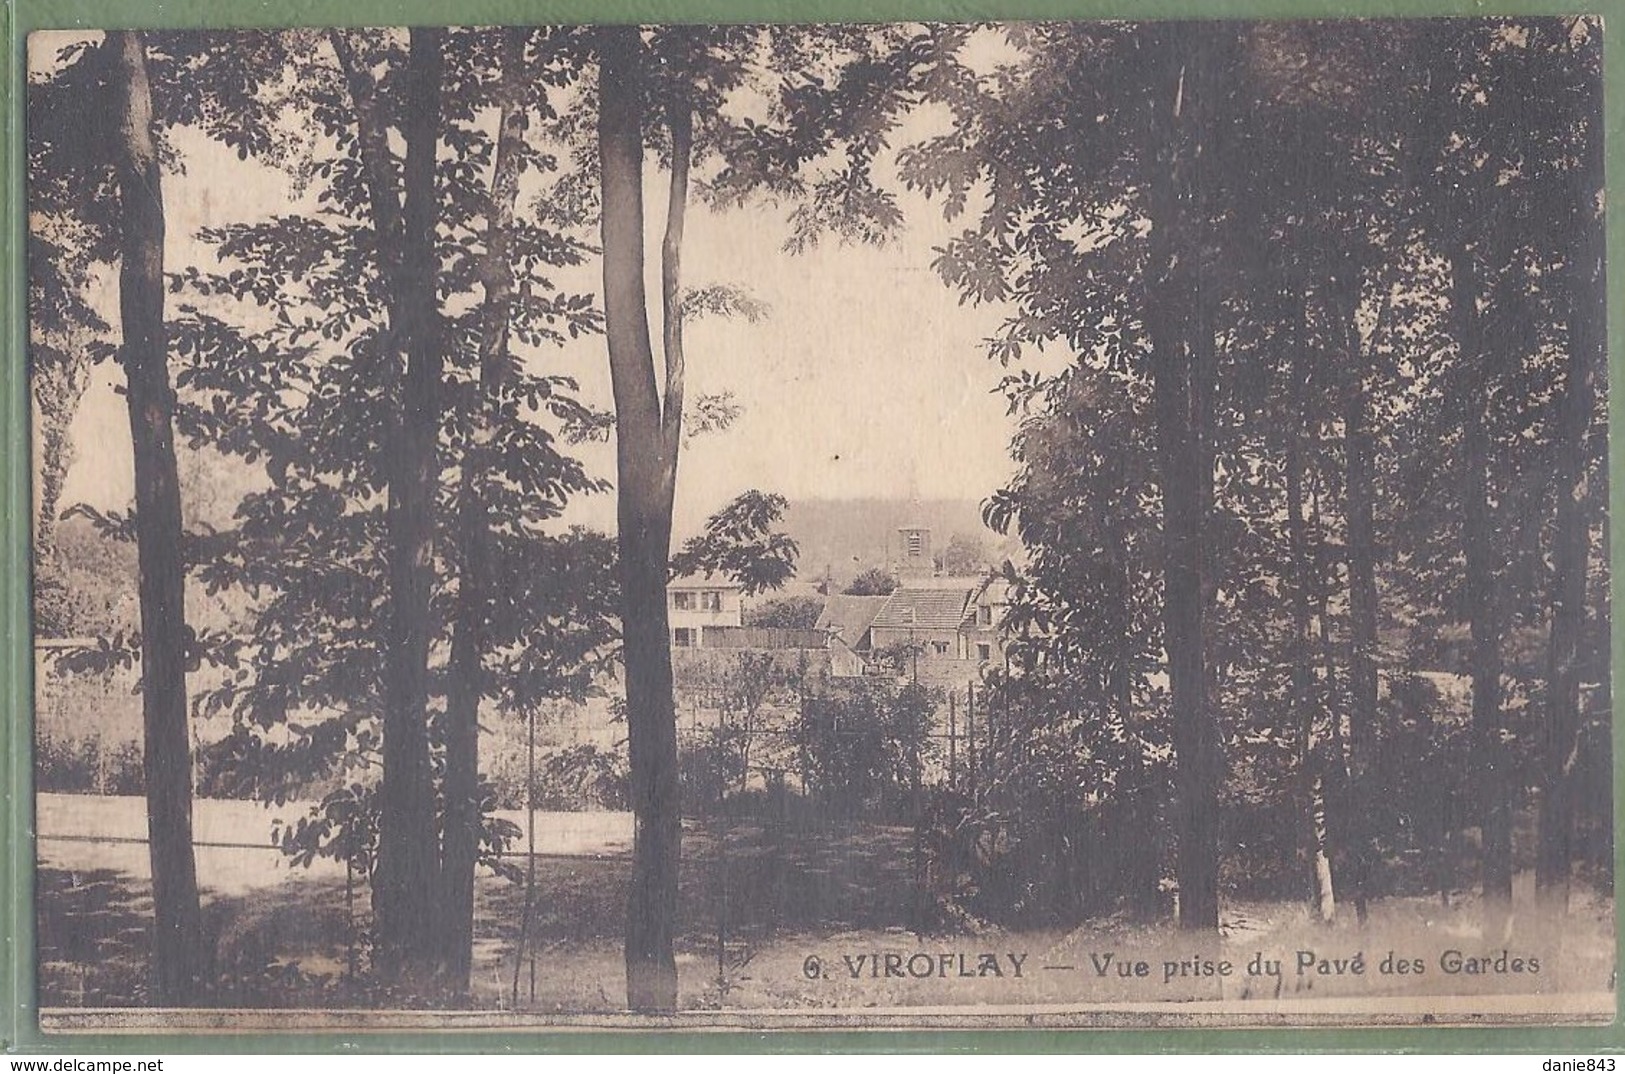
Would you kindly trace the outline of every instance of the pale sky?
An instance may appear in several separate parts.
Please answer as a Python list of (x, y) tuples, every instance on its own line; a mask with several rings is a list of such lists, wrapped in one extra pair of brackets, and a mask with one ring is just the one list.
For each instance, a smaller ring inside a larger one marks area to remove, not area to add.
[[(912, 197), (904, 202), (908, 228), (886, 249), (825, 246), (796, 257), (780, 251), (787, 232), (783, 211), (764, 206), (718, 214), (696, 205), (689, 214), (683, 270), (689, 286), (723, 282), (744, 287), (772, 309), (764, 323), (698, 321), (687, 328), (688, 397), (730, 391), (744, 412), (731, 429), (692, 440), (680, 464), (677, 530), (687, 533), (736, 493), (753, 486), (795, 499), (830, 497), (986, 498), (1012, 471), (1006, 450), (1012, 427), (996, 387), (1003, 372), (980, 346), (1001, 320), (1000, 311), (963, 306), (931, 270), (932, 250), (959, 226), (943, 224), (938, 207)], [(295, 209), (282, 175), (199, 138), (175, 139), (186, 158), (186, 174), (166, 176), (164, 194), (168, 218), (167, 269), (198, 262), (208, 249), (194, 239), (198, 229)], [(117, 367), (98, 368), (73, 430), (78, 453), (62, 501), (122, 509), (131, 501), (130, 444)], [(590, 402), (609, 408), (609, 377), (602, 336), (542, 356), (554, 370), (578, 377)], [(646, 188), (650, 255), (658, 255), (665, 177), (651, 168)], [(581, 504), (571, 517), (607, 530), (613, 527), (613, 496)], [(594, 472), (613, 479), (613, 452), (603, 445), (586, 450)], [(596, 290), (596, 264), (574, 285)], [(116, 296), (111, 285), (101, 288), (105, 309), (114, 312)], [(650, 294), (658, 297), (657, 275), (651, 275)], [(651, 323), (658, 351), (658, 316)]]

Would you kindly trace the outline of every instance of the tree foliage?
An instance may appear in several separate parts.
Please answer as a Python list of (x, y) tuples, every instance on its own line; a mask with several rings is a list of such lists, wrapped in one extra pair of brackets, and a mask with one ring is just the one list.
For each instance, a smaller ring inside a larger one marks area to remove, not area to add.
[(750, 490), (740, 495), (708, 519), (702, 534), (688, 540), (672, 558), (672, 573), (677, 576), (717, 574), (736, 582), (748, 596), (780, 588), (794, 576), (799, 547), (786, 533), (772, 529), (782, 518), (788, 502), (780, 495)]
[(792, 596), (769, 600), (747, 611), (744, 617), (747, 626), (781, 629), (809, 630), (815, 627), (826, 602), (820, 597)]
[(848, 595), (869, 596), (888, 595), (896, 589), (898, 584), (896, 577), (883, 567), (870, 567), (861, 572), (848, 583), (843, 592)]
[[(1198, 703), (1213, 706), (1222, 761), (1223, 855), (1239, 875), (1260, 876), (1257, 860), (1290, 861), (1306, 886), (1316, 857), (1334, 860), (1358, 902), (1396, 882), (1376, 864), (1426, 839), (1432, 855), (1465, 823), (1485, 825), (1485, 891), (1510, 891), (1509, 823), (1535, 782), (1542, 667), (1517, 655), (1519, 634), (1550, 629), (1551, 474), (1565, 342), (1599, 320), (1571, 313), (1568, 268), (1593, 216), (1595, 125), (1595, 27), (1583, 20), (1486, 20), (1443, 24), (1293, 23), (1205, 27), (1207, 56), (1181, 51), (1180, 28), (1111, 24), (1032, 25), (1000, 31), (1022, 58), (992, 75), (965, 70), (943, 97), (955, 118), (949, 129), (901, 153), (902, 176), (968, 224), (938, 249), (937, 271), (969, 301), (1002, 302), (1013, 310), (988, 349), (1006, 372), (1018, 476), (986, 505), (989, 524), (1022, 537), (1028, 561), (1014, 579), (1009, 648), (1015, 677), (998, 688), (1039, 727), (1080, 733), (1059, 755), (1105, 762), (1076, 783), (1093, 809), (1120, 808), (1135, 787), (1169, 802), (1162, 781), (1191, 764), (1166, 682), (1191, 607), (1169, 618), (1174, 490), (1191, 497), (1169, 446), (1199, 450), (1193, 496), (1201, 527)], [(1424, 702), (1423, 668), (1472, 678), (1472, 734)], [(1474, 775), (1448, 790), (1395, 768), (1398, 742), (1420, 738), (1430, 759)], [(1178, 411), (1163, 408), (1170, 346), (1185, 352)], [(1184, 110), (1170, 127), (1157, 125), (1172, 70)], [(1200, 174), (1179, 179), (1182, 138), (1201, 142)], [(1426, 834), (1400, 823), (1405, 811), (1450, 818)], [(1176, 216), (1156, 193), (1169, 174), (1184, 186)], [(1034, 352), (1057, 347), (1073, 358), (1058, 371)], [(1385, 80), (1393, 69), (1424, 72), (1416, 80)], [(1586, 631), (1607, 622), (1594, 607)], [(1168, 286), (1194, 273), (1195, 289)]]

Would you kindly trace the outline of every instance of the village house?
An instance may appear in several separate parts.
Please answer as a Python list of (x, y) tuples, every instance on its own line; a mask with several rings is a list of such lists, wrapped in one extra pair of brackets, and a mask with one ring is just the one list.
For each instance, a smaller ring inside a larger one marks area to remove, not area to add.
[(888, 596), (833, 594), (827, 598), (814, 628), (823, 633), (830, 653), (830, 674), (837, 677), (856, 677), (865, 673), (871, 649), (871, 627), (876, 617), (889, 600)]
[(891, 594), (871, 624), (871, 649), (881, 651), (904, 645), (914, 646), (921, 655), (962, 660), (966, 659), (964, 631), (974, 595), (981, 582), (976, 579), (931, 577), (904, 580)]
[(672, 648), (698, 648), (704, 645), (706, 628), (742, 627), (742, 585), (721, 576), (708, 573), (704, 575), (687, 575), (673, 579), (667, 585), (668, 617)]
[(907, 653), (906, 673), (915, 678), (944, 684), (977, 681), (984, 667), (1004, 660), (1000, 633), (1009, 607), (1009, 585), (1000, 579), (934, 574), (931, 531), (921, 525), (899, 527), (898, 557), (891, 565), (900, 582), (891, 594), (878, 596), (835, 594), (828, 596), (812, 631), (744, 627), (741, 585), (718, 574), (682, 576), (668, 583), (668, 612), (673, 649), (819, 649), (828, 652), (829, 674), (842, 678), (896, 671), (896, 655)]
[(966, 657), (980, 664), (1002, 663), (1004, 658), (1002, 634), (1010, 603), (1010, 584), (1002, 579), (990, 579), (983, 583), (970, 601), (966, 622), (962, 630)]
[(891, 566), (899, 582), (894, 592), (884, 597), (831, 596), (817, 625), (831, 637), (831, 674), (842, 677), (883, 671), (882, 654), (907, 653), (906, 673), (911, 677), (944, 684), (976, 681), (984, 666), (1003, 661), (1004, 651), (1000, 634), (1009, 606), (1009, 585), (998, 578), (935, 575), (930, 529), (912, 524), (899, 528), (898, 553)]

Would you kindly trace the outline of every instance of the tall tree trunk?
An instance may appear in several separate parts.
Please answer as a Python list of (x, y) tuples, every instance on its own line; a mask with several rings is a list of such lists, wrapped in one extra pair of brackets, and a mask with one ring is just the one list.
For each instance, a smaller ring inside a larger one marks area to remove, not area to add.
[(747, 703), (744, 715), (745, 717), (741, 737), (740, 760), (740, 771), (737, 792), (742, 798), (748, 789), (751, 761), (751, 748), (755, 727), (755, 707)]
[(520, 102), (519, 67), (523, 56), (524, 30), (506, 27), (501, 37), (499, 129), (481, 275), (484, 292), (479, 349), (478, 387), (469, 443), (462, 459), (458, 525), (464, 566), (455, 608), (446, 714), (442, 883), (437, 934), (441, 944), (440, 971), (444, 985), (463, 995), (469, 989), (473, 938), (473, 888), (479, 845), (479, 710), (483, 687), (482, 663), (487, 645), (486, 630), (491, 612), (490, 523), (483, 485), (484, 475), (493, 470), (492, 446), (509, 356), (508, 341), (515, 282), (509, 258), (526, 117)]
[(165, 219), (144, 37), (138, 32), (113, 32), (106, 38), (114, 70), (120, 135), (114, 148), (120, 196), (121, 226), (120, 305), (129, 420), (133, 444), (142, 657), (143, 762), (154, 908), (154, 971), (156, 999), (166, 1005), (191, 1005), (202, 998), (211, 959), (202, 929), (192, 835), (192, 776), (185, 676), (187, 637), (185, 613), (181, 499), (172, 427), (173, 395), (168, 373), (163, 270)]
[(402, 223), (402, 211), (384, 117), (380, 114), (376, 86), (356, 58), (346, 31), (330, 27), (327, 37), (347, 86), (356, 117), (358, 151), (366, 184), (378, 249), (379, 268), (390, 288), (391, 332), (398, 330), (396, 320), (403, 301), (403, 293), (396, 278), (401, 260), (400, 248)]
[(1601, 108), (1592, 111), (1586, 152), (1575, 182), (1575, 212), (1581, 238), (1567, 268), (1570, 301), (1565, 382), (1556, 417), (1557, 473), (1556, 535), (1554, 539), (1550, 629), (1546, 676), (1546, 718), (1537, 858), (1537, 886), (1542, 902), (1557, 913), (1567, 910), (1573, 847), (1576, 782), (1579, 765), (1580, 694), (1580, 641), (1584, 629), (1591, 526), (1587, 473), (1590, 450), (1588, 434), (1596, 406), (1596, 378), (1604, 363), (1606, 314), (1605, 236), (1596, 180), (1601, 174)]
[(1316, 733), (1316, 713), (1320, 705), (1314, 687), (1314, 665), (1312, 653), (1312, 590), (1318, 586), (1309, 550), (1303, 485), (1308, 364), (1304, 357), (1308, 345), (1302, 301), (1297, 305), (1295, 357), (1289, 366), (1288, 409), (1286, 420), (1290, 422), (1285, 454), (1288, 547), (1292, 576), (1293, 649), (1291, 674), (1293, 705), (1299, 715), (1298, 751), (1305, 844), (1310, 870), (1311, 896), (1315, 912), (1324, 924), (1335, 920), (1336, 904), (1329, 840), (1324, 782)]
[[(1376, 856), (1369, 816), (1376, 801), (1371, 784), (1372, 763), (1378, 742), (1378, 595), (1376, 586), (1373, 458), (1366, 382), (1367, 350), (1361, 346), (1356, 320), (1360, 299), (1360, 275), (1350, 264), (1329, 289), (1329, 307), (1342, 349), (1345, 489), (1351, 645), (1349, 661), (1350, 701), (1348, 756), (1350, 775), (1344, 811), (1348, 874), (1358, 921), (1366, 922), (1372, 867)], [(1391, 298), (1385, 298), (1376, 322), (1379, 329)], [(1374, 354), (1376, 331), (1374, 327), (1370, 354)]]
[(439, 868), (435, 797), (427, 727), (428, 661), (433, 560), (434, 503), (438, 482), (439, 385), (443, 369), (437, 300), (435, 160), (440, 117), (443, 30), (413, 28), (405, 73), (403, 203), (399, 261), (388, 275), (397, 282), (399, 320), (391, 326), (407, 357), (396, 422), (387, 453), (389, 488), (387, 509), (389, 600), (379, 844), (375, 902), (375, 920), (380, 968), (412, 991), (428, 986), (436, 948), (432, 935)]
[(1306, 754), (1307, 761), (1315, 767), (1307, 774), (1306, 802), (1312, 873), (1313, 911), (1323, 925), (1335, 924), (1337, 913), (1336, 889), (1332, 861), (1330, 828), (1324, 775), (1319, 769), (1319, 761), (1314, 755), (1312, 742)]
[[(618, 546), (632, 801), (635, 829), (625, 946), (628, 1007), (637, 1010), (670, 1011), (677, 1006), (677, 978), (673, 948), (681, 835), (675, 723), (666, 592), (678, 442), (666, 430), (680, 427), (680, 399), (671, 398), (672, 368), (681, 384), (680, 352), (671, 353), (672, 302), (667, 298), (667, 415), (663, 419), (655, 372), (644, 281), (642, 42), (637, 27), (601, 28), (598, 133), (602, 191), (601, 230), (607, 341), (616, 414)], [(681, 213), (668, 217), (664, 291), (675, 285), (673, 230), (680, 241)], [(673, 203), (680, 169), (686, 179), (686, 154), (674, 156)]]
[(1206, 207), (1197, 160), (1211, 115), (1214, 63), (1211, 27), (1179, 22), (1152, 34), (1153, 60), (1164, 64), (1167, 74), (1151, 107), (1150, 255), (1146, 319), (1152, 346), (1153, 388), (1163, 513), (1164, 643), (1168, 661), (1176, 770), (1180, 927), (1215, 931), (1218, 924), (1218, 794), (1222, 763), (1217, 729), (1208, 694), (1204, 656), (1205, 570), (1201, 531), (1209, 510), (1203, 494), (1212, 471), (1203, 443), (1201, 343), (1196, 337), (1206, 328), (1199, 310)]
[[(1333, 636), (1330, 609), (1330, 585), (1317, 577), (1314, 595), (1314, 621), (1320, 645), (1323, 705), (1327, 715), (1330, 760), (1316, 776), (1311, 815), (1315, 830), (1315, 844), (1324, 858), (1325, 873), (1323, 880), (1324, 920), (1329, 923), (1336, 917), (1331, 868), (1337, 845), (1348, 841), (1350, 804), (1349, 736), (1345, 733), (1344, 722), (1346, 708), (1338, 686), (1337, 648)], [(1309, 528), (1315, 533), (1316, 561), (1327, 555), (1324, 518), (1321, 507), (1321, 485), (1318, 476), (1311, 487)], [(1326, 775), (1331, 777), (1331, 790), (1327, 788)]]
[[(1495, 522), (1491, 515), (1487, 392), (1486, 388), (1461, 401), (1464, 475), (1462, 520), (1466, 568), (1465, 594), (1470, 624), (1474, 765), (1481, 833), (1481, 868), (1485, 935), (1498, 939), (1509, 923), (1512, 892), (1510, 771), (1502, 739), (1501, 666), (1501, 625), (1496, 575)], [(1478, 306), (1479, 282), (1472, 251), (1460, 243), (1449, 251), (1452, 280), (1452, 306), (1461, 360), (1466, 368), (1483, 367), (1489, 363)], [(1486, 368), (1475, 383), (1487, 385), (1489, 372)]]
[(1123, 838), (1118, 845), (1123, 888), (1131, 908), (1148, 910), (1158, 905), (1157, 886), (1160, 876), (1154, 786), (1144, 758), (1144, 748), (1134, 704), (1133, 690), (1136, 649), (1133, 632), (1131, 559), (1128, 544), (1129, 515), (1133, 494), (1128, 478), (1126, 450), (1115, 455), (1113, 496), (1106, 521), (1106, 551), (1113, 605), (1121, 614), (1112, 664), (1103, 688), (1123, 728), (1128, 750), (1123, 781), (1128, 790)]

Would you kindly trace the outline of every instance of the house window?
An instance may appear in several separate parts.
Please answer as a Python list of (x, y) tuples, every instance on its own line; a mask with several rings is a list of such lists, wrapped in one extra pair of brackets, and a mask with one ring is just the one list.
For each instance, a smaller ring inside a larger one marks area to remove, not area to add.
[(946, 655), (949, 651), (949, 645), (945, 642), (938, 641), (933, 643), (934, 652), (938, 655)]
[(674, 610), (685, 611), (690, 611), (695, 609), (695, 594), (691, 592), (680, 591), (673, 594), (673, 606)]
[(702, 610), (709, 612), (720, 612), (722, 609), (722, 593), (718, 591), (705, 591), (702, 595)]
[(993, 607), (984, 605), (979, 608), (979, 623), (983, 626), (991, 626), (993, 622)]
[(992, 655), (990, 643), (978, 643), (976, 647), (978, 661), (985, 662), (990, 661)]
[(674, 629), (674, 646), (679, 647), (694, 647), (697, 643), (697, 629), (680, 627)]
[(921, 554), (922, 548), (922, 535), (916, 532), (912, 532), (907, 535), (907, 552), (910, 557), (917, 557)]

